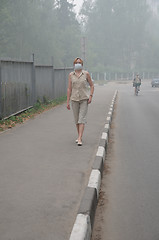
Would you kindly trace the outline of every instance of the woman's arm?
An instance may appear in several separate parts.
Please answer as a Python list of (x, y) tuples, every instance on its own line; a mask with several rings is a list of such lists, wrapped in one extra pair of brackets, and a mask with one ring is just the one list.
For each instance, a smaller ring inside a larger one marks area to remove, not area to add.
[(87, 80), (90, 86), (90, 94), (88, 102), (88, 104), (91, 103), (94, 91), (94, 85), (91, 78), (90, 74), (87, 72)]
[(69, 101), (70, 103), (70, 98), (72, 90), (72, 85), (71, 78), (71, 74), (69, 74), (68, 82), (67, 95), (67, 109), (70, 110), (70, 106)]

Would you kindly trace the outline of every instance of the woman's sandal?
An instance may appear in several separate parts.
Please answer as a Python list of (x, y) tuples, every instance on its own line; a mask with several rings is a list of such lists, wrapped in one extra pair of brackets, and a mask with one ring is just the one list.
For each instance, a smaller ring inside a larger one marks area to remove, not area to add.
[(78, 141), (78, 146), (82, 146), (82, 141)]

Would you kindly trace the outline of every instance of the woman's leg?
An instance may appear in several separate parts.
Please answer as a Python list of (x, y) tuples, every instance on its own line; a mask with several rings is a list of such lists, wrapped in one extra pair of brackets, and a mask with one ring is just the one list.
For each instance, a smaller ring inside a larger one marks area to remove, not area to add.
[(85, 125), (81, 123), (80, 125), (79, 123), (79, 129), (78, 142), (82, 142), (82, 138), (84, 130), (84, 127)]
[(82, 138), (84, 130), (84, 128), (86, 121), (86, 116), (88, 107), (88, 103), (87, 100), (83, 100), (85, 101), (77, 102), (72, 101), (72, 107), (74, 115), (74, 117), (75, 121), (78, 134), (78, 142), (82, 142)]
[(80, 106), (79, 117), (78, 122), (79, 120), (79, 131), (78, 142), (82, 142), (82, 138), (83, 134), (86, 121), (87, 112), (88, 108), (88, 101), (86, 100), (84, 100), (80, 102)]
[(74, 118), (74, 120), (76, 125), (78, 136), (79, 134), (79, 126), (78, 122), (79, 114), (79, 105), (80, 107), (79, 102), (74, 101), (70, 102), (72, 103), (72, 107)]
[(76, 124), (76, 126), (78, 134), (79, 136), (79, 124)]

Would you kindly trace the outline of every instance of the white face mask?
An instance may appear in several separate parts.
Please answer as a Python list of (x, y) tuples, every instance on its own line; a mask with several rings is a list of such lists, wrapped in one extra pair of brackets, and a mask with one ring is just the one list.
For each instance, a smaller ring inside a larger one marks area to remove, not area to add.
[(81, 70), (82, 68), (82, 64), (81, 63), (77, 63), (74, 65), (74, 69), (77, 70)]

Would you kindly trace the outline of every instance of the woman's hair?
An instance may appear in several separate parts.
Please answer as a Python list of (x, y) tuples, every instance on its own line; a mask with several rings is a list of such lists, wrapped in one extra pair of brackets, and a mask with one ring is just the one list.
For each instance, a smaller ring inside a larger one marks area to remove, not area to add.
[(83, 60), (81, 58), (77, 57), (77, 59), (76, 57), (73, 63), (74, 64), (76, 64), (77, 60), (81, 60), (80, 61), (83, 67)]

